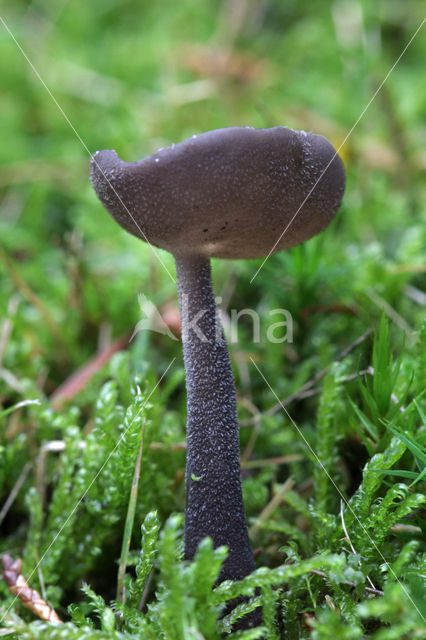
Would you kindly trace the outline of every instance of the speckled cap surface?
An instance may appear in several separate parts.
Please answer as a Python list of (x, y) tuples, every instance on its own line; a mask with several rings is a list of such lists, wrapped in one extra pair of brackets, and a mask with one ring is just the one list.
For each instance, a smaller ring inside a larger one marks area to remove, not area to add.
[(281, 127), (254, 129), (246, 127), (231, 127), (207, 132), (166, 148), (136, 162), (124, 162), (111, 150), (99, 151), (91, 159), (91, 178), (95, 191), (107, 210), (123, 228), (135, 235), (178, 256), (192, 253), (221, 258), (253, 258), (267, 256), (276, 243), (274, 252), (297, 245), (322, 231), (332, 219), (339, 208), (345, 187), (345, 173), (343, 164), (330, 142), (322, 136)]

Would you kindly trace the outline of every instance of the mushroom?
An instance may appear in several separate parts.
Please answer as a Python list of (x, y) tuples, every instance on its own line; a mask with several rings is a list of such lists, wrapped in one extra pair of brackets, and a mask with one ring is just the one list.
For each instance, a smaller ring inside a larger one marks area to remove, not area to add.
[(332, 146), (324, 137), (281, 127), (257, 130), (249, 127), (231, 127), (207, 132), (166, 148), (136, 162), (123, 162), (112, 149), (98, 152), (92, 157), (91, 178), (95, 190), (106, 209), (124, 229), (155, 246), (171, 251), (176, 261), (187, 391), (187, 451), (186, 484), (187, 495), (184, 536), (185, 557), (192, 560), (201, 539), (210, 535), (215, 546), (226, 545), (229, 551), (218, 580), (239, 580), (256, 569), (249, 539), (241, 492), (239, 438), (234, 381), (226, 341), (220, 327), (211, 280), (210, 258), (257, 258), (299, 244), (320, 232), (329, 224), (339, 207), (345, 187), (345, 174), (343, 164)]

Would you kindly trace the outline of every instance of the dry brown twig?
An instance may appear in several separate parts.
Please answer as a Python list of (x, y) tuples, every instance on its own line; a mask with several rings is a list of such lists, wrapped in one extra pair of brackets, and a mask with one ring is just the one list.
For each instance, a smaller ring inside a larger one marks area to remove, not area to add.
[(23, 605), (29, 609), (43, 620), (53, 623), (62, 623), (62, 621), (51, 606), (42, 598), (38, 592), (30, 587), (24, 577), (21, 573), (22, 569), (22, 560), (19, 558), (15, 560), (7, 554), (3, 554), (2, 560), (3, 577), (11, 593), (22, 601)]
[(253, 525), (250, 527), (249, 534), (250, 538), (254, 538), (262, 523), (266, 521), (276, 508), (282, 503), (285, 498), (286, 493), (293, 489), (295, 483), (291, 475), (280, 488), (276, 494), (272, 498), (268, 504), (263, 509)]
[(55, 319), (46, 303), (34, 292), (23, 277), (19, 273), (15, 266), (14, 262), (7, 252), (0, 246), (0, 260), (7, 274), (10, 278), (18, 291), (29, 303), (39, 311), (41, 317), (49, 328), (53, 337), (60, 349), (66, 351), (67, 345), (64, 340), (63, 334), (60, 326)]
[[(320, 393), (321, 389), (317, 388), (313, 388), (318, 382), (324, 378), (331, 368), (331, 364), (319, 372), (302, 386), (298, 391), (292, 394), (282, 401), (274, 405), (267, 410), (251, 418), (245, 420), (241, 420), (240, 426), (250, 426), (262, 416), (271, 416), (275, 414), (281, 409), (286, 407), (293, 402)], [(373, 331), (370, 327), (367, 331), (337, 355), (333, 362), (339, 362), (343, 360), (372, 334)], [(344, 381), (349, 381), (363, 374), (371, 374), (371, 369), (370, 367), (365, 370), (347, 377)]]
[(3, 506), (0, 511), (0, 526), (7, 514), (15, 499), (23, 485), (27, 477), (32, 465), (29, 461), (24, 466), (21, 473), (11, 491)]

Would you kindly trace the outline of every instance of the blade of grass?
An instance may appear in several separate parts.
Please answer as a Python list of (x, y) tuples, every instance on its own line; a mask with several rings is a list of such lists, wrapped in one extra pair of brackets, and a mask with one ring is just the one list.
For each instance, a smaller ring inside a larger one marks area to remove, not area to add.
[(406, 470), (380, 470), (375, 469), (371, 470), (372, 473), (376, 473), (384, 475), (388, 475), (402, 477), (413, 478), (417, 479), (416, 481), (417, 483), (419, 474), (415, 472)]
[(407, 447), (412, 453), (418, 463), (421, 470), (423, 470), (426, 463), (426, 448), (422, 447), (410, 436), (404, 433), (398, 429), (387, 424), (387, 428), (397, 437), (403, 442), (405, 443)]
[(138, 455), (135, 466), (126, 519), (123, 538), (117, 578), (117, 585), (116, 600), (125, 604), (125, 598), (124, 581), (134, 521), (137, 500), (140, 475), (145, 436), (145, 420), (142, 426), (142, 436)]
[(19, 409), (29, 405), (39, 405), (41, 404), (40, 400), (36, 399), (30, 400), (32, 399), (28, 399), (28, 400), (21, 401), (16, 404), (15, 404), (0, 412), (0, 419), (5, 417), (10, 414)]
[(365, 415), (357, 406), (349, 396), (348, 398), (351, 406), (364, 427), (374, 442), (378, 442), (377, 441), (379, 437), (376, 427), (372, 423)]

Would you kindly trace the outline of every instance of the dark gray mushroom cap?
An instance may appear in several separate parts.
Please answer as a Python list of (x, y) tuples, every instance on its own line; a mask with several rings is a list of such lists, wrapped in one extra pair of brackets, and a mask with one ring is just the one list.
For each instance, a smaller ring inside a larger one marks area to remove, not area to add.
[(98, 152), (92, 157), (91, 180), (102, 203), (119, 224), (129, 232), (177, 256), (191, 253), (223, 258), (253, 258), (267, 256), (274, 246), (273, 252), (294, 246), (314, 236), (325, 228), (338, 210), (345, 187), (345, 171), (341, 160), (328, 140), (321, 136), (281, 127), (258, 130), (246, 127), (231, 127), (207, 132), (166, 148), (136, 162), (123, 162), (112, 149)]

